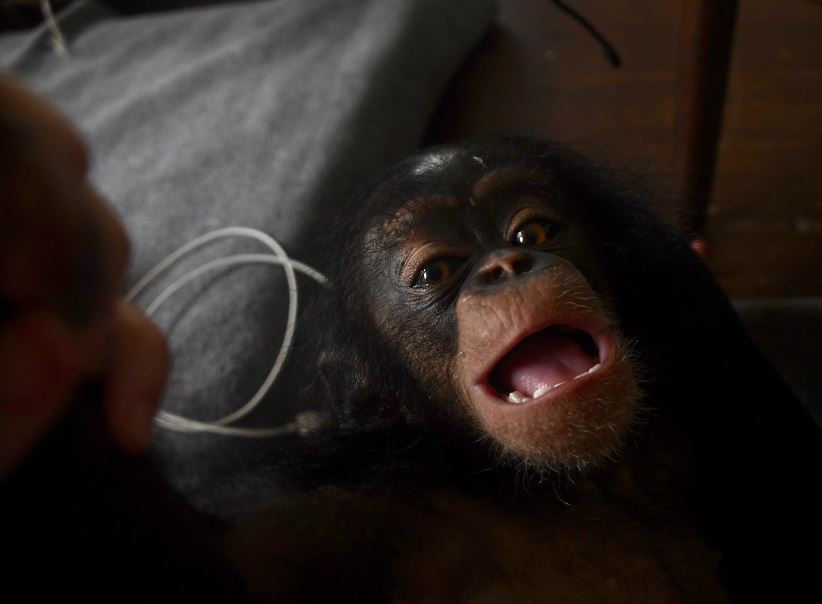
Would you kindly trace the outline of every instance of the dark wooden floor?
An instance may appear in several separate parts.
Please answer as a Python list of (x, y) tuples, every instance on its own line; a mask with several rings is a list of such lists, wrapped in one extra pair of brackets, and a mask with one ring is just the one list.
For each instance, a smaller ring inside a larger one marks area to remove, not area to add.
[[(601, 160), (654, 173), (665, 186), (671, 162), (680, 0), (574, 0), (570, 2), (606, 34), (622, 54), (624, 67), (616, 71), (607, 63), (595, 41), (548, 0), (502, 0), (498, 23), (453, 83), (431, 131), (431, 141), (451, 140), (486, 132), (529, 134), (565, 142)], [(714, 249), (710, 265), (728, 293), (735, 297), (822, 295), (822, 0), (741, 0), (730, 86), (709, 230)]]

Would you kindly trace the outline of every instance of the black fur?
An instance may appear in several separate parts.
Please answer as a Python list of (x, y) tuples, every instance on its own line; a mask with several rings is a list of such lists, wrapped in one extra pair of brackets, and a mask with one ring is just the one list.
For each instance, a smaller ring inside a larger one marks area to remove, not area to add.
[[(328, 388), (321, 398), (329, 401), (342, 426), (353, 433), (353, 442), (377, 442), (363, 455), (364, 473), (353, 455), (342, 454), (332, 438), (330, 458), (355, 467), (352, 480), (361, 483), (371, 475), (384, 484), (383, 472), (374, 473), (374, 465), (395, 471), (402, 463), (449, 476), (477, 476), (478, 468), (493, 468), (512, 477), (511, 467), (498, 468), (494, 449), (432, 420), (431, 394), (404, 372), (391, 342), (385, 340), (363, 302), (379, 278), (369, 274), (369, 256), (354, 246), (377, 217), (386, 217), (414, 193), (457, 189), (472, 181), (477, 169), (470, 159), (476, 155), (495, 167), (525, 163), (552, 176), (575, 205), (595, 236), (590, 242), (594, 266), (588, 275), (595, 287), (612, 302), (622, 330), (639, 348), (646, 371), (644, 386), (653, 410), (685, 426), (697, 456), (699, 483), (691, 496), (710, 544), (727, 552), (724, 561), (729, 590), (741, 600), (778, 586), (792, 592), (792, 581), (813, 581), (807, 557), (798, 550), (808, 534), (819, 536), (820, 498), (814, 494), (822, 473), (822, 439), (815, 423), (753, 345), (723, 292), (681, 235), (658, 217), (645, 189), (562, 147), (519, 138), (492, 138), (434, 150), (455, 152), (454, 162), (421, 180), (409, 173), (425, 154), (401, 162), (358, 198), (326, 266), (334, 286), (331, 297), (314, 309), (324, 316), (343, 316), (322, 346), (336, 360), (319, 369)], [(349, 474), (340, 467), (331, 475)], [(488, 472), (479, 475), (493, 483)], [(450, 455), (441, 449), (454, 446)]]

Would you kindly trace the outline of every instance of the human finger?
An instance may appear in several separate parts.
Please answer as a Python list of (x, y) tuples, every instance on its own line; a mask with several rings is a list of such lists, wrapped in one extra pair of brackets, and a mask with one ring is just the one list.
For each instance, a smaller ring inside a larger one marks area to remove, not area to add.
[(111, 436), (127, 453), (142, 454), (149, 446), (153, 421), (166, 379), (169, 366), (170, 354), (164, 336), (149, 318), (131, 304), (122, 301), (117, 305), (109, 364), (106, 374), (106, 386), (104, 392), (104, 407)]

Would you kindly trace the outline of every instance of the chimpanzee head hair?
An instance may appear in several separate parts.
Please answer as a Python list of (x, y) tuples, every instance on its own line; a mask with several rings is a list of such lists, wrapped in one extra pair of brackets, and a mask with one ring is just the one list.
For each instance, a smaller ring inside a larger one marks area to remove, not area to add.
[[(703, 371), (699, 385), (693, 381), (693, 368), (713, 364), (701, 333), (716, 334), (717, 327), (727, 324), (728, 304), (700, 260), (692, 253), (686, 240), (656, 216), (639, 190), (581, 156), (556, 145), (526, 139), (502, 137), (437, 148), (402, 161), (366, 189), (335, 223), (335, 238), (325, 262), (334, 290), (326, 326), (321, 368), (341, 423), (360, 429), (399, 421), (440, 427), (466, 415), (464, 408), (439, 399), (444, 393), (432, 388), (424, 373), (440, 371), (459, 352), (454, 304), (427, 309), (425, 300), (415, 308), (399, 300), (395, 290), (396, 268), (384, 236), (398, 212), (417, 211), (424, 214), (431, 205), (434, 222), (438, 205), (447, 205), (450, 198), (466, 207), (454, 211), (470, 211), (477, 182), (499, 176), (511, 176), (500, 195), (520, 196), (535, 186), (566, 214), (564, 229), (583, 241), (562, 243), (550, 251), (574, 265), (590, 285), (603, 312), (621, 335), (621, 346), (633, 350), (631, 359), (638, 380), (653, 400), (687, 398), (686, 391), (698, 387), (701, 395), (712, 389), (712, 372)], [(474, 261), (489, 249), (466, 250)], [(401, 226), (392, 233), (402, 239)]]
[[(577, 269), (596, 296), (599, 308), (618, 334), (619, 345), (630, 351), (628, 360), (647, 407), (676, 417), (721, 443), (743, 415), (780, 430), (769, 404), (759, 409), (760, 393), (776, 389), (778, 398), (787, 395), (781, 384), (754, 349), (723, 293), (685, 238), (656, 215), (643, 188), (556, 144), (520, 138), (498, 137), (438, 147), (400, 162), (365, 190), (338, 220), (326, 267), (333, 285), (333, 297), (325, 309), (324, 341), (320, 357), (321, 375), (341, 425), (359, 430), (382, 427), (398, 422), (448, 430), (454, 421), (470, 421), (470, 410), (448, 398), (454, 395), (435, 379), (444, 369), (451, 370), (459, 348), (455, 290), (443, 293), (442, 300), (402, 300), (402, 290), (413, 290), (413, 284), (399, 282), (397, 259), (391, 255), (389, 236), (402, 240), (407, 234), (399, 213), (429, 214), (434, 224), (445, 214), (450, 228), (481, 229), (482, 215), (471, 222), (470, 213), (484, 203), (473, 198), (476, 194), (497, 195), (496, 203), (503, 208), (509, 199), (538, 194), (563, 215), (558, 220), (561, 238), (549, 252)], [(460, 251), (464, 265), (479, 262), (494, 246), (481, 244)], [(739, 377), (750, 373), (751, 366), (765, 386)], [(702, 420), (706, 414), (714, 418), (709, 427)]]

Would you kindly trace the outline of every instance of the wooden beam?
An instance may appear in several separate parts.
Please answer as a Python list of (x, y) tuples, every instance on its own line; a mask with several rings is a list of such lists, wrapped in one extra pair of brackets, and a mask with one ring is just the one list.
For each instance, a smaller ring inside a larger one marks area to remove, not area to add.
[(738, 0), (683, 0), (679, 52), (679, 67), (674, 146), (674, 172), (682, 193), (682, 205), (686, 219), (686, 226), (694, 237), (701, 239), (704, 235), (716, 163), (735, 27)]

